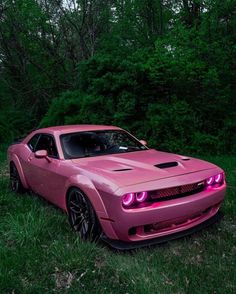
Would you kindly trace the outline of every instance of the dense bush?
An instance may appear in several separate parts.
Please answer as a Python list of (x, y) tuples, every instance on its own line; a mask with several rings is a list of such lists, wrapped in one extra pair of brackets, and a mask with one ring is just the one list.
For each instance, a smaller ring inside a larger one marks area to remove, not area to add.
[(176, 41), (167, 39), (157, 42), (155, 49), (139, 49), (131, 54), (122, 55), (110, 54), (98, 54), (79, 64), (76, 90), (64, 93), (54, 100), (46, 115), (42, 121), (41, 126), (49, 125), (77, 123), (112, 124), (120, 126), (134, 133), (137, 137), (148, 139), (149, 145), (164, 150), (168, 150), (173, 152), (228, 153), (236, 151), (236, 145), (234, 112), (235, 100), (227, 90), (228, 84), (220, 75), (222, 74), (222, 63), (209, 67), (209, 61), (200, 59), (200, 55), (206, 50), (203, 44), (196, 46), (195, 50), (190, 49), (182, 28), (177, 32), (182, 40)]
[(170, 1), (148, 0), (108, 1), (68, 0), (65, 6), (62, 1), (9, 0), (4, 2), (0, 24), (0, 140), (8, 140), (12, 137), (39, 126), (78, 123), (113, 124), (129, 130), (141, 138), (146, 138), (151, 146), (175, 152), (228, 153), (236, 153), (236, 66), (236, 34), (235, 1), (208, 0), (204, 1)]
[(197, 130), (197, 120), (194, 119), (195, 113), (185, 101), (181, 101), (174, 99), (170, 104), (164, 104), (150, 103), (145, 106), (142, 112), (135, 112), (135, 105), (131, 103), (135, 99), (128, 99), (126, 105), (118, 104), (111, 112), (110, 101), (103, 96), (95, 97), (75, 91), (62, 94), (59, 98), (54, 100), (48, 112), (42, 121), (40, 126), (44, 127), (53, 125), (74, 124), (111, 124), (120, 126), (133, 133), (139, 138), (143, 138), (147, 140), (150, 146), (163, 150), (176, 152), (219, 153), (223, 150), (222, 142), (219, 138), (221, 134), (217, 137)]
[(107, 101), (105, 97), (100, 96), (96, 97), (77, 91), (69, 91), (64, 93), (58, 98), (54, 100), (52, 104), (47, 113), (41, 122), (40, 127), (50, 126), (54, 125), (75, 124), (81, 124), (85, 123), (89, 124), (98, 123), (103, 124), (108, 123), (110, 116), (111, 118), (109, 101)]

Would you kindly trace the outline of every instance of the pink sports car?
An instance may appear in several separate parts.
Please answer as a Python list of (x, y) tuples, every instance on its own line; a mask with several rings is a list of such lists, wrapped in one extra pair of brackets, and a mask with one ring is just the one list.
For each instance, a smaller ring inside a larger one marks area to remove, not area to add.
[(140, 141), (129, 133), (117, 127), (100, 125), (70, 125), (45, 128), (34, 131), (21, 141), (13, 143), (8, 150), (11, 189), (17, 193), (28, 189), (33, 191), (67, 212), (71, 226), (85, 240), (94, 240), (100, 237), (113, 247), (120, 249), (133, 248), (162, 242), (192, 233), (215, 222), (220, 216), (219, 209), (224, 198), (226, 186), (224, 171), (215, 165), (208, 162), (193, 158), (159, 151), (147, 147), (145, 141)]

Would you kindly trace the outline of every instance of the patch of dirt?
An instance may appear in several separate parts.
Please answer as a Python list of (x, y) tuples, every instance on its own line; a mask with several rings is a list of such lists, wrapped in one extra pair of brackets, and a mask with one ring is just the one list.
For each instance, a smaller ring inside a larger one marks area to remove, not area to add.
[(76, 273), (71, 272), (67, 272), (61, 271), (56, 267), (55, 269), (55, 273), (53, 275), (55, 279), (55, 287), (56, 287), (55, 291), (62, 289), (67, 289), (71, 287), (72, 283), (76, 276)]
[(4, 177), (9, 177), (9, 169), (7, 165), (8, 164), (3, 164), (5, 165), (1, 165), (0, 168), (0, 178), (4, 178), (2, 177), (6, 178)]

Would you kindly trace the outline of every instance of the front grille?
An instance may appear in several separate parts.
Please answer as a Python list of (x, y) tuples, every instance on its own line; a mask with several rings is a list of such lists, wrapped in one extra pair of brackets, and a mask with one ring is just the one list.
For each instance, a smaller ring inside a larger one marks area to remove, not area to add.
[(178, 198), (185, 196), (194, 194), (200, 192), (204, 190), (204, 181), (202, 181), (200, 182), (194, 183), (185, 185), (167, 188), (154, 191), (151, 192), (151, 199), (161, 201), (173, 199)]

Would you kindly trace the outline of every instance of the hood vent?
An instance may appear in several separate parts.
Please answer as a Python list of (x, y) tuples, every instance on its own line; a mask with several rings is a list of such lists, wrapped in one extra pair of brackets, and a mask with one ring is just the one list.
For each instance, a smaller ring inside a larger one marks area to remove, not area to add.
[(186, 157), (182, 157), (181, 160), (183, 161), (187, 161), (191, 159), (187, 157)]
[(162, 169), (174, 167), (178, 166), (178, 162), (165, 162), (167, 163), (163, 163), (155, 165), (157, 167)]
[(115, 172), (119, 172), (124, 171), (133, 170), (130, 168), (125, 168), (121, 169), (117, 169), (113, 170)]

